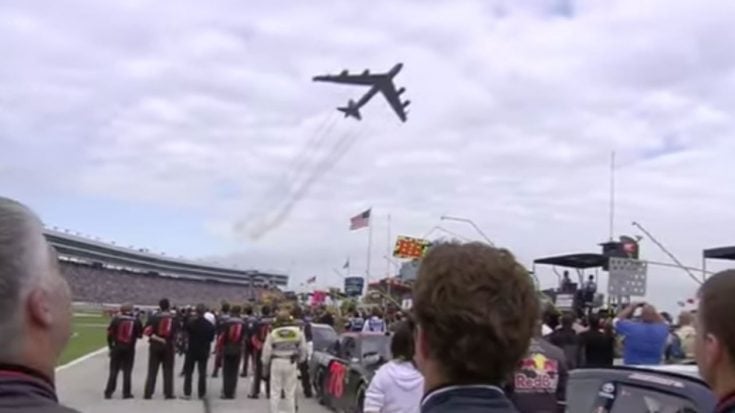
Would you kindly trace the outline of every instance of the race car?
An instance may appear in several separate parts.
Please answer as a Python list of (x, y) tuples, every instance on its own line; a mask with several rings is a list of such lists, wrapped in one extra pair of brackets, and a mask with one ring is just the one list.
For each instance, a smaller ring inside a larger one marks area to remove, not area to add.
[(338, 335), (334, 328), (326, 324), (311, 323), (312, 345), (312, 352), (326, 352), (338, 339)]
[(327, 351), (315, 351), (310, 361), (310, 372), (317, 399), (322, 404), (339, 412), (359, 413), (363, 411), (364, 398), (366, 389), (376, 370), (391, 358), (390, 351), (390, 335), (382, 333), (343, 333)]
[(707, 386), (698, 376), (695, 366), (646, 366), (580, 369), (571, 371), (566, 391), (566, 413), (589, 413), (632, 412), (655, 413), (663, 412), (680, 413), (713, 412), (716, 404), (716, 398)]

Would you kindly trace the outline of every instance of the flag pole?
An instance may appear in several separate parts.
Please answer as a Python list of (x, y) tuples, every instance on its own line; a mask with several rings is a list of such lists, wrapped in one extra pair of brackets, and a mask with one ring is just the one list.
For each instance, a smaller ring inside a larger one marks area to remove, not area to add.
[[(391, 256), (390, 250), (391, 236), (391, 216), (392, 215), (388, 214), (387, 219), (387, 235), (386, 256), (389, 257)], [(387, 294), (390, 298), (391, 294), (391, 285), (390, 268), (391, 264), (389, 258), (386, 261), (386, 270)]]
[[(392, 215), (388, 214), (387, 219), (387, 237), (386, 252), (386, 256), (389, 257), (391, 256), (391, 216)], [(389, 260), (386, 260), (386, 276), (389, 277), (390, 275), (390, 265), (391, 265)]]
[(368, 242), (367, 251), (366, 272), (366, 281), (369, 286), (370, 273), (371, 259), (372, 237), (372, 215), (369, 219), (368, 224), (369, 231), (368, 232)]
[(615, 206), (615, 151), (611, 151), (610, 176), (610, 195), (609, 218), (609, 240), (613, 242), (614, 232)]

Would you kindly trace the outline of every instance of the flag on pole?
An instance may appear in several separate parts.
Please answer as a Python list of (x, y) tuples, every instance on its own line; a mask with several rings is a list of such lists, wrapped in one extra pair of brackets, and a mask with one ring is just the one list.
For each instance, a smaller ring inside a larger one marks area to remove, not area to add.
[(369, 226), (370, 217), (371, 213), (371, 208), (361, 213), (350, 219), (350, 230), (355, 230)]
[(348, 258), (342, 268), (345, 269), (349, 269), (350, 265), (350, 263), (349, 258)]
[(313, 277), (308, 278), (306, 281), (307, 284), (310, 284), (316, 282), (316, 276), (311, 276)]

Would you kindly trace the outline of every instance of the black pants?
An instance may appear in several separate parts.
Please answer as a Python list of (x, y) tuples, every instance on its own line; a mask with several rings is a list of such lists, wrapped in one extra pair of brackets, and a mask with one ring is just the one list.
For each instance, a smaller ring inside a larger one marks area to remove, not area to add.
[(304, 395), (307, 399), (312, 397), (312, 389), (310, 381), (309, 373), (309, 369), (308, 362), (303, 362), (298, 365), (302, 388)]
[(219, 371), (222, 365), (222, 357), (221, 350), (218, 350), (215, 355), (214, 366), (213, 370), (212, 377), (217, 377), (219, 373)]
[(238, 380), (238, 371), (242, 355), (240, 354), (229, 355), (225, 354), (222, 358), (222, 370), (223, 388), (222, 392), (224, 398), (234, 398)]
[(247, 340), (244, 346), (244, 354), (242, 364), (242, 370), (241, 377), (247, 377), (249, 362), (254, 356), (252, 345)]
[(191, 356), (189, 352), (187, 351), (184, 355), (184, 364), (183, 362), (181, 373), (180, 371), (180, 376), (184, 376), (186, 371), (186, 367), (190, 362), (189, 360)]
[(163, 393), (166, 398), (173, 398), (174, 362), (175, 352), (173, 346), (161, 346), (152, 344), (149, 349), (149, 355), (148, 372), (145, 385), (144, 398), (150, 398), (154, 393), (159, 366), (162, 366), (163, 376)]
[(266, 381), (266, 397), (270, 397), (270, 384), (269, 380), (263, 378), (263, 367), (261, 356), (262, 358), (262, 351), (258, 351), (254, 353), (255, 361), (254, 359), (255, 369), (253, 379), (252, 381), (251, 396), (256, 397), (260, 394), (261, 381)]
[(184, 366), (184, 373), (185, 377), (184, 382), (184, 396), (190, 396), (192, 391), (192, 382), (195, 366), (197, 367), (198, 379), (198, 397), (203, 398), (206, 394), (207, 365), (209, 356), (208, 352), (200, 354), (187, 353), (186, 356)]
[(135, 351), (133, 347), (132, 349), (117, 349), (111, 350), (110, 356), (109, 373), (108, 381), (105, 391), (105, 396), (109, 397), (115, 392), (117, 383), (117, 378), (120, 371), (122, 370), (123, 376), (123, 397), (131, 396), (131, 378), (135, 355)]

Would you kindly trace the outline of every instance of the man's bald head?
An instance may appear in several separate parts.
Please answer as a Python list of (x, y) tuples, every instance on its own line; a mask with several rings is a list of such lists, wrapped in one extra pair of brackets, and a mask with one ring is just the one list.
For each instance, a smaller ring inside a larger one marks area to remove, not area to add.
[(0, 356), (17, 352), (19, 343), (17, 339), (21, 332), (22, 318), (21, 304), (30, 284), (37, 280), (40, 276), (42, 267), (41, 262), (49, 260), (42, 250), (43, 240), (40, 233), (41, 224), (37, 217), (26, 207), (12, 200), (0, 197), (0, 330), (4, 332), (0, 337)]
[(682, 311), (679, 316), (679, 325), (683, 326), (692, 325), (694, 320), (694, 317), (691, 312), (687, 311)]
[[(24, 362), (23, 356), (28, 355), (36, 360), (29, 360), (30, 367), (47, 370), (48, 359), (57, 356), (63, 347), (68, 336), (70, 309), (70, 300), (68, 286), (60, 274), (56, 254), (46, 241), (43, 234), (43, 226), (39, 218), (27, 207), (11, 199), (0, 197), (0, 332), (0, 362)], [(34, 350), (39, 354), (35, 356), (30, 352)]]
[(641, 321), (648, 323), (652, 323), (659, 322), (660, 318), (654, 306), (646, 303), (641, 308)]

